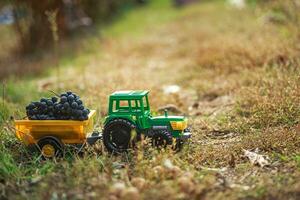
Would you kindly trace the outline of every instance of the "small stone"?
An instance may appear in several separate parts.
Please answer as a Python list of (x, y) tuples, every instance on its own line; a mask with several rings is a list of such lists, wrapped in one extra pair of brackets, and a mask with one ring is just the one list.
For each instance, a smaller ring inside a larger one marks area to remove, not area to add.
[(195, 185), (191, 179), (191, 178), (183, 176), (178, 179), (178, 184), (181, 191), (185, 193), (190, 193), (194, 191), (195, 187)]
[(127, 200), (138, 200), (140, 199), (140, 195), (138, 189), (134, 187), (129, 187), (122, 191), (121, 198)]
[(143, 190), (145, 188), (146, 184), (146, 182), (144, 178), (138, 177), (134, 177), (136, 178), (132, 178), (131, 182), (133, 186), (140, 190)]
[(155, 166), (153, 169), (154, 173), (158, 175), (162, 174), (164, 170), (163, 167), (158, 165), (159, 166)]
[(112, 187), (110, 191), (111, 194), (116, 196), (119, 197), (120, 197), (122, 193), (125, 189), (126, 188), (124, 183), (120, 182), (116, 182), (118, 183), (115, 183)]

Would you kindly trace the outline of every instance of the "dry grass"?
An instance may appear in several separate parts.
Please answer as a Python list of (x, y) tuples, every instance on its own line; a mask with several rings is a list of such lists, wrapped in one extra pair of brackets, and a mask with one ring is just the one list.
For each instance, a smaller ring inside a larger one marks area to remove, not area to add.
[[(98, 109), (100, 118), (98, 122), (101, 126), (101, 119), (106, 113), (108, 94), (115, 90), (124, 89), (151, 89), (150, 99), (153, 110), (168, 103), (174, 103), (189, 116), (193, 131), (193, 139), (182, 151), (176, 154), (168, 149), (158, 152), (144, 143), (136, 150), (118, 157), (109, 156), (100, 144), (95, 147), (88, 147), (83, 158), (72, 155), (56, 162), (40, 162), (26, 152), (21, 144), (10, 136), (11, 132), (7, 129), (1, 151), (2, 160), (9, 164), (10, 172), (0, 178), (3, 196), (8, 198), (83, 199), (222, 199), (293, 199), (299, 198), (300, 141), (299, 132), (300, 108), (299, 49), (296, 44), (300, 40), (291, 24), (285, 25), (262, 21), (265, 10), (254, 10), (249, 8), (241, 11), (226, 7), (221, 4), (205, 3), (184, 9), (174, 21), (146, 30), (145, 35), (134, 38), (123, 37), (105, 39), (100, 52), (89, 56), (88, 64), (75, 62), (76, 67), (67, 67), (62, 69), (61, 88), (75, 91), (83, 96), (89, 106)], [(270, 157), (270, 165), (266, 167), (252, 166), (243, 153), (244, 148)], [(56, 89), (55, 76), (33, 80), (33, 84), (43, 90)], [(183, 88), (179, 94), (167, 95), (163, 93), (162, 85), (177, 84)], [(294, 36), (286, 38), (286, 33)]]

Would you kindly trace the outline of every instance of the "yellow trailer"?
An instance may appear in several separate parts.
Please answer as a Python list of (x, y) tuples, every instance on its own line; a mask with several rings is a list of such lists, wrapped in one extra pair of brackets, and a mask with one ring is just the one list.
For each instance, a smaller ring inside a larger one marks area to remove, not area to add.
[(47, 158), (55, 157), (62, 152), (65, 144), (83, 144), (87, 142), (93, 143), (102, 136), (93, 134), (95, 110), (92, 110), (89, 114), (88, 119), (84, 121), (62, 120), (31, 120), (27, 119), (21, 120), (15, 120), (16, 135), (18, 139), (22, 141), (27, 145), (36, 145), (40, 150), (43, 156)]

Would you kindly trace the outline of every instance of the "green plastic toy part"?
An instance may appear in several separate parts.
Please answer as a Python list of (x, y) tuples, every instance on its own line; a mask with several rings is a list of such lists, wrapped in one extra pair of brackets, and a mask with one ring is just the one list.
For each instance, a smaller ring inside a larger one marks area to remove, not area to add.
[(165, 146), (173, 144), (173, 139), (176, 139), (176, 145), (180, 144), (186, 139), (190, 138), (191, 134), (187, 127), (187, 118), (183, 116), (170, 116), (166, 110), (164, 116), (152, 116), (148, 97), (149, 91), (142, 90), (140, 91), (117, 91), (110, 95), (109, 100), (108, 115), (105, 120), (103, 134), (103, 141), (106, 148), (111, 152), (122, 152), (134, 145), (136, 140), (143, 134), (147, 137), (151, 137), (153, 146)]

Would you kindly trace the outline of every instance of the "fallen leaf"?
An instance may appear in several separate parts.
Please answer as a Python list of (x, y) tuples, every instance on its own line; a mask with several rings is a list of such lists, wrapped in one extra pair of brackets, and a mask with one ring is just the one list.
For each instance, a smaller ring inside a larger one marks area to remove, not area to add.
[(164, 86), (163, 88), (163, 92), (166, 94), (173, 94), (177, 93), (181, 90), (180, 86), (176, 85), (167, 85), (169, 86)]
[(253, 152), (246, 150), (242, 150), (244, 151), (244, 155), (248, 158), (251, 163), (251, 164), (260, 166), (261, 167), (268, 166), (269, 164), (268, 158), (255, 152)]
[(168, 159), (167, 158), (164, 162), (164, 167), (166, 167), (168, 169), (172, 169), (174, 166), (170, 160)]

